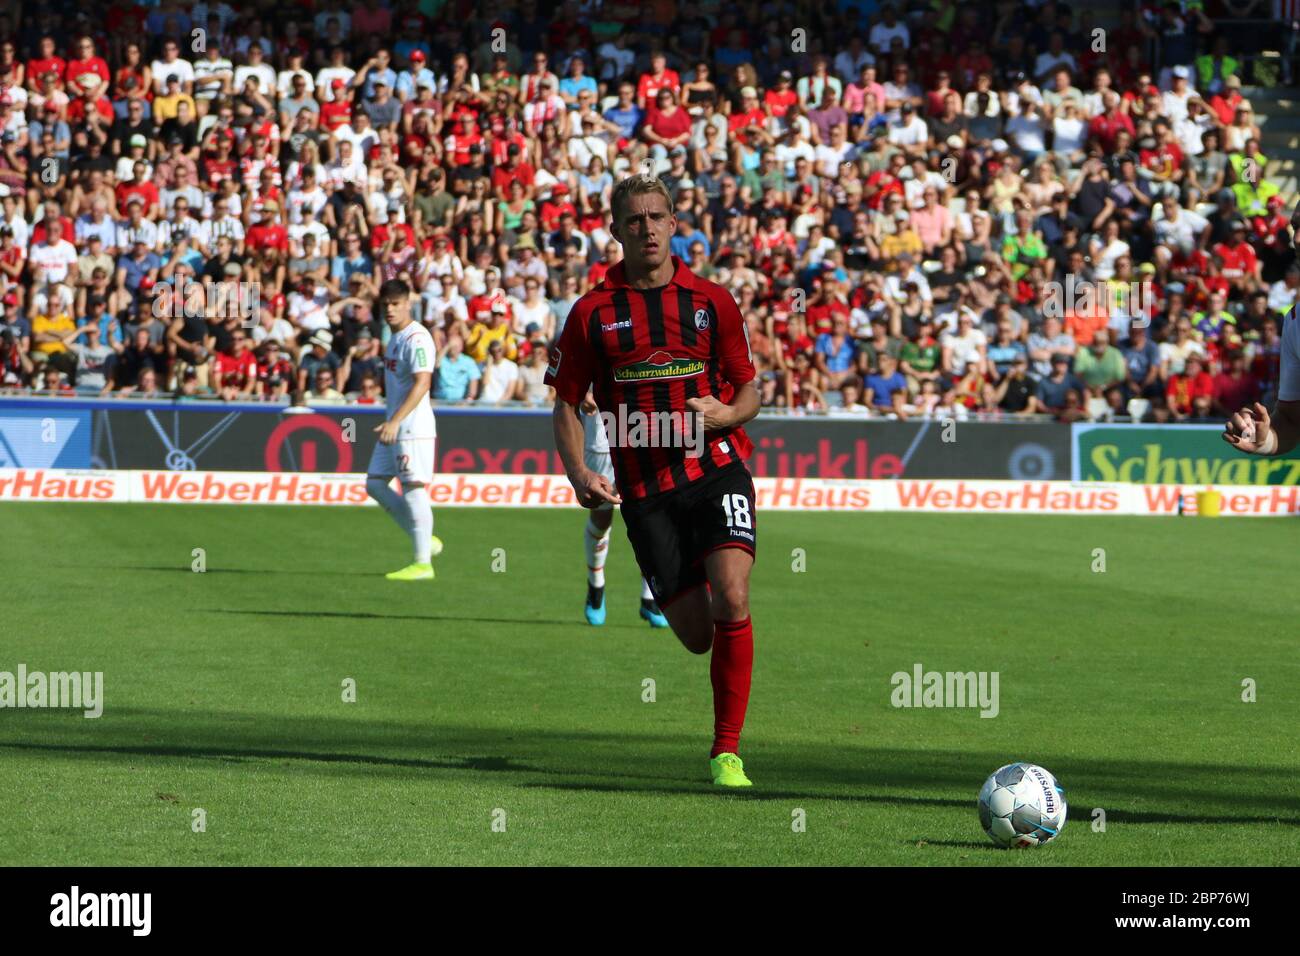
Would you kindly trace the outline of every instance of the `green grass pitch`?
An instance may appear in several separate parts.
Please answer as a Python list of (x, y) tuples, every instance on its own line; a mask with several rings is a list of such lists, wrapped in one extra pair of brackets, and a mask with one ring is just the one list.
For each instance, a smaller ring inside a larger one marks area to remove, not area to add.
[[(1293, 864), (1300, 849), (1300, 714), (1295, 521), (1279, 519), (763, 514), (751, 603), (757, 632), (754, 687), (742, 750), (756, 788), (741, 794), (713, 792), (706, 776), (712, 714), (707, 662), (637, 619), (638, 578), (621, 523), (616, 522), (608, 578), (609, 624), (596, 630), (583, 623), (582, 513), (570, 510), (439, 510), (435, 520), (446, 545), (433, 585), (390, 585), (381, 574), (407, 562), (407, 543), (379, 509), (15, 504), (0, 506), (6, 566), (0, 669), (104, 671), (106, 706), (98, 721), (64, 710), (0, 710), (0, 864), (589, 864), (1108, 865)], [(1071, 820), (1056, 843), (1034, 851), (998, 851), (980, 831), (974, 800), (987, 773), (1016, 758), (1046, 765), (1067, 789)], [(928, 670), (999, 672), (1000, 715), (982, 720), (975, 710), (893, 708), (890, 676), (919, 662)], [(192, 572), (192, 549), (205, 548), (207, 573)], [(1257, 702), (1242, 702), (1244, 678), (1257, 682)], [(346, 678), (356, 680), (356, 702), (342, 701)], [(193, 832), (194, 809), (206, 812), (206, 832)], [(806, 553), (806, 572), (792, 571), (795, 548)], [(643, 702), (644, 679), (655, 680), (655, 702)], [(495, 548), (504, 549), (505, 571), (492, 571)], [(1105, 832), (1093, 827), (1094, 808), (1105, 811)], [(1105, 573), (1093, 571), (1097, 548), (1105, 551)]]

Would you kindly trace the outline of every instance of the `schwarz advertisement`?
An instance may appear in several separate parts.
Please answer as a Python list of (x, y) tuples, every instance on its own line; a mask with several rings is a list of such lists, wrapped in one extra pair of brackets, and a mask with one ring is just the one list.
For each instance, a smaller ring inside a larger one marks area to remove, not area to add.
[(1153, 484), (1213, 485), (1300, 485), (1300, 451), (1281, 457), (1247, 456), (1235, 450), (1222, 439), (1223, 426), (1214, 424), (1149, 426), (1133, 425), (1077, 424), (1072, 426), (1072, 480)]
[[(163, 403), (122, 406), (105, 403), (47, 403), (63, 411), (85, 406), (87, 451), (68, 467), (181, 471), (364, 472), (375, 442), (382, 409), (357, 406), (293, 412), (256, 406), (192, 407)], [(947, 478), (1031, 480), (1067, 479), (1070, 475), (1070, 429), (1052, 424), (859, 421), (761, 416), (747, 427), (755, 446), (749, 465), (756, 477), (846, 479)], [(562, 468), (553, 444), (549, 410), (480, 411), (475, 409), (445, 408), (438, 410), (437, 472), (444, 474), (561, 474)], [(56, 462), (16, 460), (15, 465), (52, 467)], [(44, 412), (30, 410), (38, 422)]]

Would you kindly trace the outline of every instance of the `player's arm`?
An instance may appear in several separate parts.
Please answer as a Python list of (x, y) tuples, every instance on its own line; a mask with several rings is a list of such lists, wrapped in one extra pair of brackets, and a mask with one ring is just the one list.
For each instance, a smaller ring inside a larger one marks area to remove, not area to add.
[(1281, 352), (1277, 402), (1271, 415), (1261, 403), (1256, 402), (1252, 408), (1243, 408), (1231, 417), (1224, 427), (1223, 439), (1245, 453), (1266, 456), (1286, 455), (1300, 445), (1300, 326), (1295, 325), (1300, 319), (1293, 314), (1285, 319)]
[(1271, 414), (1261, 403), (1256, 402), (1253, 408), (1243, 408), (1229, 419), (1223, 434), (1223, 439), (1245, 453), (1263, 456), (1279, 456), (1288, 454), (1300, 444), (1300, 400), (1292, 401), (1279, 401)]
[(756, 375), (745, 322), (730, 294), (720, 290), (712, 299), (717, 317), (718, 326), (720, 366), (723, 377), (733, 386), (734, 392), (730, 403), (724, 403), (712, 395), (687, 400), (687, 409), (701, 416), (706, 433), (741, 427), (757, 415), (762, 401), (756, 386)]
[(427, 401), (432, 381), (432, 370), (415, 372), (410, 390), (402, 403), (390, 418), (374, 429), (379, 435), (379, 441), (383, 444), (391, 444), (396, 441), (401, 422), (413, 412), (422, 401)]

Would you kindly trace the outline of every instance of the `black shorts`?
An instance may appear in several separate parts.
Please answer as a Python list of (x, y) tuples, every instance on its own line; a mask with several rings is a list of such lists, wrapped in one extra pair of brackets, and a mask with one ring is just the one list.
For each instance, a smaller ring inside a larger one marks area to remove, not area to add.
[(741, 548), (752, 556), (756, 554), (756, 494), (750, 473), (743, 463), (736, 462), (681, 489), (626, 502), (620, 508), (637, 562), (658, 604), (662, 607), (705, 582), (705, 559), (711, 552), (729, 547)]

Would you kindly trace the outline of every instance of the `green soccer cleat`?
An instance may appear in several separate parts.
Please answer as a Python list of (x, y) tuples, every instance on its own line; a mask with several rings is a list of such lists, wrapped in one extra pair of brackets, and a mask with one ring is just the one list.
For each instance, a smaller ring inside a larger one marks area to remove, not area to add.
[(431, 557), (438, 557), (443, 551), (444, 546), (442, 541), (437, 535), (431, 535)]
[(387, 580), (407, 582), (433, 580), (435, 575), (432, 565), (427, 563), (423, 564), (413, 564), (385, 575)]
[(710, 760), (710, 766), (714, 786), (737, 788), (752, 786), (752, 781), (745, 775), (742, 760), (735, 753), (722, 753)]

